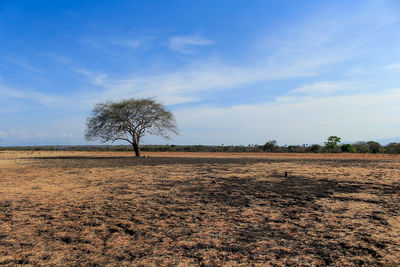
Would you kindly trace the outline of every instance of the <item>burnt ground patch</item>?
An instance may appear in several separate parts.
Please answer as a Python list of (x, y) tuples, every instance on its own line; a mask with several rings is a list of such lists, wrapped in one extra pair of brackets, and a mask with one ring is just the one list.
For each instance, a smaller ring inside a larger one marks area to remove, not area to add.
[(180, 157), (152, 157), (138, 158), (131, 156), (51, 156), (39, 157), (35, 156), (30, 159), (36, 160), (35, 161), (38, 166), (46, 167), (50, 166), (67, 167), (113, 167), (117, 166), (121, 167), (134, 166), (148, 166), (171, 165), (210, 165), (214, 164), (221, 165), (237, 164), (242, 165), (261, 163), (285, 163), (289, 162), (303, 164), (316, 164), (326, 166), (340, 167), (351, 166), (358, 166), (369, 167), (376, 166), (380, 164), (393, 162), (393, 160), (380, 160), (379, 163), (373, 159), (325, 159), (289, 158), (274, 158), (252, 157), (245, 157), (241, 158), (239, 153), (237, 157), (220, 157), (216, 158), (208, 157)]
[[(355, 220), (347, 224), (341, 224), (340, 220), (332, 224), (326, 223), (324, 216), (329, 212), (324, 205), (319, 204), (318, 200), (323, 199), (337, 200), (347, 202), (361, 202), (365, 204), (376, 204), (382, 212), (374, 211), (363, 217), (372, 223), (387, 225), (386, 219), (379, 215), (393, 211), (398, 205), (393, 202), (389, 202), (385, 199), (373, 200), (351, 197), (334, 197), (336, 193), (347, 194), (365, 193), (388, 196), (389, 198), (399, 196), (400, 188), (398, 183), (391, 185), (374, 185), (357, 182), (340, 181), (325, 179), (316, 180), (303, 177), (278, 178), (274, 180), (262, 181), (255, 179), (236, 177), (221, 178), (209, 176), (197, 178), (185, 181), (161, 181), (157, 186), (163, 189), (170, 188), (179, 188), (179, 196), (189, 201), (185, 205), (194, 206), (197, 202), (206, 210), (213, 210), (228, 222), (232, 230), (225, 238), (232, 242), (225, 242), (219, 247), (215, 249), (221, 252), (234, 252), (251, 261), (262, 261), (255, 251), (259, 251), (259, 240), (275, 240), (279, 249), (273, 246), (263, 248), (263, 255), (272, 255), (278, 260), (302, 257), (309, 255), (317, 258), (322, 265), (331, 265), (342, 257), (347, 258), (353, 264), (379, 265), (384, 255), (378, 252), (389, 244), (394, 245), (393, 241), (383, 241), (375, 240), (368, 232), (361, 229), (357, 230), (359, 222)], [(243, 209), (253, 209), (257, 207), (265, 207), (279, 213), (279, 218), (261, 214), (257, 225), (246, 217), (236, 216), (243, 213)], [(354, 243), (348, 243), (339, 237), (343, 234), (352, 236)], [(166, 202), (164, 197), (159, 197), (160, 205), (172, 204), (170, 200)], [(342, 213), (349, 209), (345, 207), (341, 210), (337, 210), (337, 218), (343, 217)], [(316, 231), (315, 224), (324, 224), (324, 231)], [(366, 259), (357, 259), (364, 256)], [(198, 249), (194, 246), (192, 250)]]

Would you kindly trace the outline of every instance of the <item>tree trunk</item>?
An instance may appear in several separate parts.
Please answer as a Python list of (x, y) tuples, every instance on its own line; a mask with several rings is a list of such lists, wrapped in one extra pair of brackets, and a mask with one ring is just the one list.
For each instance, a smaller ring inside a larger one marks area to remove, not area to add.
[(133, 147), (135, 154), (136, 157), (140, 157), (140, 148), (138, 144), (133, 144)]

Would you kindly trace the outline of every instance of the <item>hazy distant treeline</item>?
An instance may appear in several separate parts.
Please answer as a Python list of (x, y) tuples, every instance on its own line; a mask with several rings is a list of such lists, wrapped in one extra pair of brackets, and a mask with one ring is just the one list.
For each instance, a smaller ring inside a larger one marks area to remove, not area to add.
[[(243, 145), (239, 146), (235, 145), (221, 145), (217, 146), (203, 145), (143, 145), (141, 148), (142, 151), (155, 152), (256, 152), (261, 153), (265, 152), (286, 153), (362, 153), (375, 153), (400, 154), (400, 143), (391, 143), (387, 145), (382, 145), (377, 142), (372, 141), (364, 142), (362, 141), (351, 144), (340, 144), (333, 150), (319, 144), (289, 145), (281, 146), (277, 145), (276, 141), (272, 140), (267, 142), (263, 145)], [(91, 145), (89, 146), (83, 145), (81, 146), (26, 146), (0, 147), (0, 150), (12, 150), (35, 151), (133, 151), (132, 147), (128, 145)]]

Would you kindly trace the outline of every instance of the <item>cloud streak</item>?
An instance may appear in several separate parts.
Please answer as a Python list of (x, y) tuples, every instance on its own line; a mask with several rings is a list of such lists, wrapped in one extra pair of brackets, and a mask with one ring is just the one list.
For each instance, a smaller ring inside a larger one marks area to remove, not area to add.
[(116, 37), (110, 38), (109, 43), (116, 46), (126, 47), (132, 49), (137, 49), (142, 47), (146, 45), (146, 43), (147, 43), (154, 39), (154, 37), (150, 36), (141, 36), (143, 37), (133, 38), (128, 38)]
[[(20, 111), (29, 109), (29, 107), (32, 103), (40, 105), (49, 108), (58, 108), (62, 106), (67, 106), (64, 104), (71, 103), (74, 101), (67, 96), (58, 96), (51, 94), (42, 93), (38, 91), (30, 90), (22, 90), (13, 88), (0, 84), (0, 101), (1, 105), (0, 112), (5, 113), (19, 112)], [(31, 102), (29, 103), (25, 102)]]
[(214, 42), (198, 35), (182, 35), (180, 36), (175, 36), (171, 37), (168, 41), (168, 47), (172, 50), (180, 53), (187, 54), (192, 53), (196, 51), (196, 47), (208, 46), (213, 44)]
[(384, 65), (384, 69), (389, 70), (400, 70), (400, 63), (392, 63), (394, 64), (389, 64), (385, 66)]
[(354, 81), (325, 81), (323, 82), (318, 82), (303, 86), (290, 91), (289, 90), (289, 94), (315, 95), (329, 95), (341, 93), (345, 93), (349, 94), (354, 93), (362, 88), (365, 89), (365, 85), (358, 83)]

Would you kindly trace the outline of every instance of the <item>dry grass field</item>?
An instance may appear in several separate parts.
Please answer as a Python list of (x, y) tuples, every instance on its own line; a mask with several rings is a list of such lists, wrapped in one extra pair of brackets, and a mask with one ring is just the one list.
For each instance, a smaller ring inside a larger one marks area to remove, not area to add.
[[(306, 154), (148, 153), (150, 157), (134, 159), (130, 153), (94, 152), (22, 152), (2, 151), (0, 155), (0, 265), (105, 266), (282, 266), (289, 265), (312, 266), (378, 266), (383, 265), (396, 266), (400, 265), (400, 157), (384, 155), (330, 154)], [(283, 177), (286, 170), (290, 177)]]

